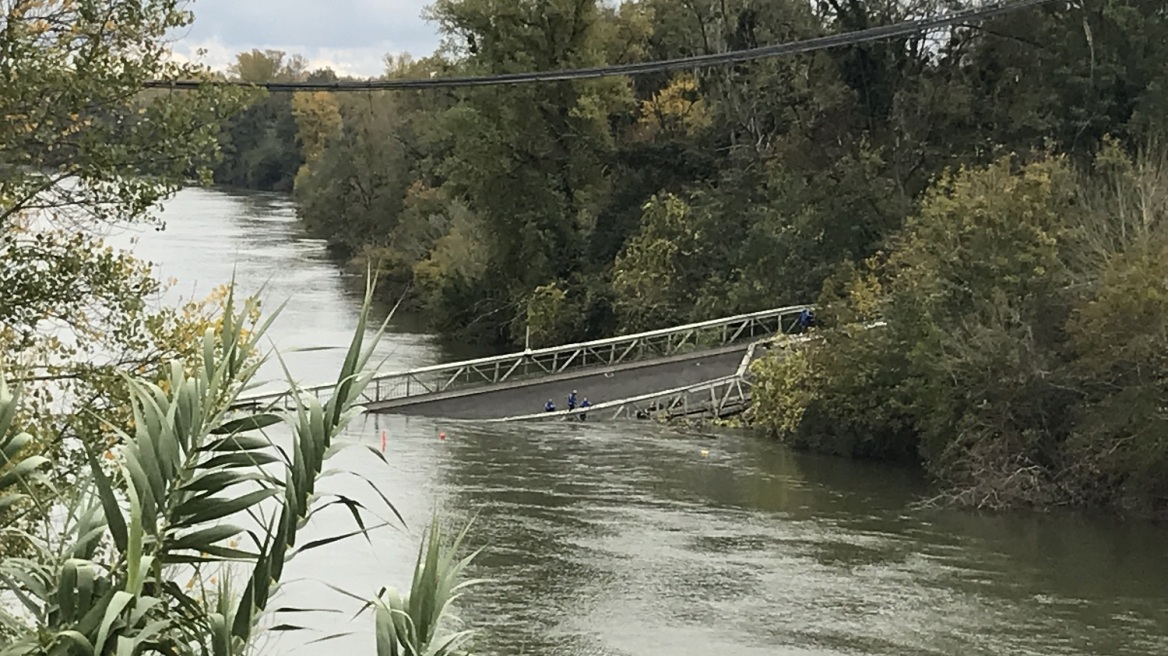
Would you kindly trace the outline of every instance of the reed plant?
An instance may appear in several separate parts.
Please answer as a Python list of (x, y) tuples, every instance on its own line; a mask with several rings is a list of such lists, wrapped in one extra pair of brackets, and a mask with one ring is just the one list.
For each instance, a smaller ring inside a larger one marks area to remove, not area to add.
[[(89, 468), (65, 489), (42, 473), (50, 461), (29, 451), (30, 436), (17, 424), (22, 392), (0, 376), (0, 507), (25, 504), (38, 520), (0, 529), (6, 539), (22, 543), (23, 548), (0, 564), (0, 656), (133, 656), (139, 654), (234, 656), (252, 652), (265, 628), (299, 628), (286, 622), (273, 623), (270, 602), (280, 589), (287, 565), (297, 554), (368, 533), (383, 525), (359, 499), (316, 490), (326, 462), (337, 450), (336, 438), (360, 411), (360, 396), (372, 377), (367, 365), (385, 326), (370, 341), (365, 338), (372, 291), (369, 287), (357, 327), (330, 395), (295, 394), (290, 408), (241, 409), (237, 402), (264, 361), (257, 346), (278, 312), (263, 320), (250, 298), (237, 313), (234, 294), (228, 297), (220, 331), (208, 330), (202, 338), (202, 362), (190, 372), (176, 361), (162, 385), (126, 374), (135, 417), (131, 431), (119, 431), (119, 445), (105, 453), (88, 452)], [(373, 611), (378, 656), (396, 654), (447, 656), (461, 652), (471, 635), (467, 630), (444, 634), (440, 630), (452, 602), (474, 581), (457, 581), (472, 557), (454, 558), (465, 531), (447, 546), (436, 520), (427, 531), (409, 593), (384, 589), (366, 605)], [(347, 508), (354, 522), (350, 531), (303, 543), (298, 535), (316, 512), (335, 505)], [(276, 439), (265, 430), (282, 423), (290, 428), (291, 440)], [(401, 521), (388, 498), (380, 497)]]

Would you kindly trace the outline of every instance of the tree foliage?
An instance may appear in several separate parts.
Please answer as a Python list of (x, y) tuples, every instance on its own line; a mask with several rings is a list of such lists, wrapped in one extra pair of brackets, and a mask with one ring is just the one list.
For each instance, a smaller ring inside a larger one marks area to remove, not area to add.
[[(1109, 371), (1102, 342), (1087, 346), (1086, 325), (1116, 329), (1086, 309), (1115, 285), (1143, 303), (1137, 311), (1156, 318), (1153, 262), (1161, 229), (1163, 151), (1154, 146), (1165, 128), (1168, 22), (1157, 0), (1084, 0), (1007, 13), (981, 24), (706, 69), (610, 79), (405, 93), (340, 100), (342, 124), (297, 192), (306, 225), (357, 262), (381, 261), (394, 294), (408, 288), (448, 339), (517, 346), (530, 333), (543, 343), (589, 338), (821, 299), (823, 315), (840, 333), (795, 359), (758, 365), (764, 398), (795, 405), (758, 409), (760, 423), (804, 446), (855, 455), (923, 459), (932, 473), (977, 504), (1151, 501), (1157, 464), (1152, 437), (1108, 440), (1084, 436), (1090, 413), (1131, 401), (1153, 405), (1155, 374)], [(849, 32), (966, 8), (979, 3), (944, 0), (818, 2), (641, 0), (614, 7), (589, 0), (535, 4), (513, 0), (440, 0), (428, 12), (446, 36), (440, 51), (422, 60), (389, 60), (386, 75), (413, 77), (492, 74), (625, 63), (724, 52)], [(1094, 375), (1133, 381), (1117, 398)], [(1157, 335), (1132, 329), (1130, 346), (1156, 343)], [(882, 332), (843, 328), (886, 320)], [(1139, 410), (1141, 426), (1159, 425)]]
[[(298, 141), (302, 129), (294, 113), (293, 98), (286, 94), (272, 94), (262, 91), (255, 91), (248, 94), (246, 107), (225, 121), (219, 134), (219, 141), (223, 157), (214, 170), (213, 180), (217, 183), (252, 189), (290, 191), (305, 158)], [(228, 70), (233, 79), (251, 83), (303, 81), (329, 74), (324, 72), (309, 74), (305, 60), (297, 55), (290, 56), (279, 50), (253, 50), (237, 54), (235, 63)], [(328, 120), (326, 108), (322, 120)]]
[(694, 303), (693, 293), (717, 266), (708, 252), (717, 247), (712, 234), (703, 231), (702, 220), (697, 216), (700, 212), (675, 195), (651, 199), (645, 207), (642, 226), (615, 262), (612, 285), (617, 302), (616, 309), (623, 325), (634, 331), (647, 330), (655, 327), (684, 323)]
[(320, 92), (295, 93), (292, 98), (292, 110), (297, 126), (297, 139), (301, 147), (301, 153), (305, 162), (297, 176), (306, 174), (307, 167), (319, 161), (322, 157), (329, 140), (338, 132), (342, 125), (342, 120), (337, 104), (331, 94)]
[(0, 229), (28, 212), (53, 210), (54, 221), (80, 220), (80, 215), (105, 220), (140, 217), (160, 199), (172, 192), (187, 178), (203, 172), (214, 152), (219, 119), (234, 107), (222, 91), (207, 88), (176, 98), (164, 93), (141, 94), (142, 82), (153, 79), (198, 79), (207, 75), (199, 68), (170, 60), (164, 38), (173, 30), (189, 24), (192, 16), (179, 1), (144, 2), (140, 0), (7, 0), (0, 4), (0, 116), (6, 117), (0, 128)]
[[(80, 453), (66, 447), (78, 435), (94, 440), (85, 447), (102, 449), (132, 422), (123, 372), (132, 371), (153, 380), (165, 375), (158, 371), (159, 359), (189, 360), (210, 320), (205, 307), (196, 303), (181, 309), (159, 309), (154, 303), (162, 287), (145, 264), (102, 243), (103, 233), (116, 226), (157, 224), (156, 204), (191, 179), (206, 180), (217, 155), (219, 120), (240, 107), (240, 93), (207, 87), (180, 94), (141, 90), (147, 80), (204, 79), (208, 71), (170, 58), (166, 38), (193, 18), (183, 3), (164, 1), (14, 0), (0, 3), (0, 140), (0, 257), (5, 264), (0, 275), (0, 360), (21, 380), (24, 398), (18, 419), (33, 442), (28, 448), (53, 460), (49, 480), (60, 485), (77, 471)], [(0, 523), (6, 523), (22, 509), (14, 506), (0, 512)], [(89, 412), (102, 412), (104, 425)]]
[[(316, 176), (307, 176), (296, 191), (308, 226), (358, 263), (379, 259), (397, 291), (408, 284), (447, 337), (518, 344), (526, 333), (528, 299), (552, 283), (579, 301), (561, 339), (577, 334), (598, 337), (615, 327), (628, 330), (811, 299), (839, 266), (874, 256), (920, 206), (926, 191), (948, 168), (988, 164), (1004, 153), (1051, 148), (1086, 166), (1111, 133), (1129, 150), (1159, 126), (1155, 110), (1164, 71), (1159, 63), (1165, 27), (1154, 3), (1141, 0), (1092, 0), (1086, 3), (1011, 13), (983, 25), (694, 72), (616, 79), (338, 98), (343, 126), (324, 148)], [(506, 0), (442, 0), (427, 13), (447, 37), (441, 50), (426, 59), (388, 59), (386, 75), (404, 77), (488, 74), (612, 64), (739, 49), (871, 27), (956, 8), (952, 3), (923, 0), (910, 3), (692, 2), (645, 0), (612, 8), (588, 1), (541, 5), (538, 18), (528, 4)], [(707, 272), (654, 283), (648, 241), (660, 222), (659, 199), (669, 197), (685, 202), (690, 224), (703, 240), (680, 270)], [(431, 254), (465, 209), (482, 224), (475, 274), (437, 274)], [(411, 197), (419, 189), (433, 194), (423, 222), (412, 208)], [(674, 301), (646, 303), (650, 283)]]
[[(1024, 163), (1007, 157), (987, 167), (967, 169), (940, 180), (884, 256), (826, 286), (822, 303), (828, 325), (838, 326), (797, 356), (759, 362), (758, 425), (793, 443), (854, 455), (916, 458), (963, 503), (984, 507), (1110, 504), (1140, 512), (1168, 511), (1168, 490), (1162, 485), (1168, 455), (1163, 438), (1162, 387), (1165, 298), (1162, 260), (1166, 245), (1159, 188), (1168, 172), (1159, 156), (1131, 161), (1111, 145), (1097, 158), (1093, 174), (1076, 174), (1064, 157)], [(885, 323), (869, 330), (862, 325), (876, 316)]]

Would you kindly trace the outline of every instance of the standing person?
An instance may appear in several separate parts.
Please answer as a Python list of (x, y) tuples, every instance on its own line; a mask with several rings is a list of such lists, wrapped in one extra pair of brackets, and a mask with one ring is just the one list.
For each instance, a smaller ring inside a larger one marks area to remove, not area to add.
[(557, 409), (552, 399), (548, 399), (548, 400), (545, 404), (544, 408), (546, 412), (553, 412)]
[(567, 400), (567, 406), (569, 411), (574, 410), (577, 405), (577, 391), (572, 389), (572, 392), (568, 395)]
[(800, 313), (797, 322), (798, 327), (800, 328), (800, 332), (803, 332), (815, 325), (815, 318), (811, 310), (805, 308)]
[[(581, 411), (587, 408), (591, 405), (587, 398), (588, 397), (584, 397), (580, 404)], [(580, 417), (580, 421), (585, 421), (587, 413), (585, 412), (581, 412)]]

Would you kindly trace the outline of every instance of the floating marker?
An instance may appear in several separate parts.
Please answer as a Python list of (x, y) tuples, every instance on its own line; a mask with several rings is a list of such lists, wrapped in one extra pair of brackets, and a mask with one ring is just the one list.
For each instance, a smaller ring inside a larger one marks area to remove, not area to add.
[(702, 450), (701, 451), (701, 455), (704, 457), (708, 456), (709, 452), (708, 450), (704, 449)]
[(445, 440), (446, 438), (446, 433), (444, 432), (440, 432), (438, 436), (440, 440)]
[(386, 449), (387, 441), (386, 435), (386, 431), (382, 429), (381, 434), (381, 451), (384, 453)]

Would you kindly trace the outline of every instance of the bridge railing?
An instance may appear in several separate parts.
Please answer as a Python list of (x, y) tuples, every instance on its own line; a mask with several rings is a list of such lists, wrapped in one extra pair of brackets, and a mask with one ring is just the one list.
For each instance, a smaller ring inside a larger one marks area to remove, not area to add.
[[(751, 401), (752, 384), (749, 365), (759, 356), (759, 349), (792, 348), (822, 338), (822, 334), (805, 334), (775, 335), (754, 341), (749, 345), (734, 374), (729, 375), (686, 386), (651, 392), (636, 396), (598, 403), (587, 408), (536, 413), (477, 421), (489, 423), (527, 421), (570, 420), (577, 419), (577, 415), (591, 415), (599, 418), (618, 419), (642, 419), (651, 418), (668, 420), (672, 418), (697, 416), (719, 418), (744, 410)], [(882, 320), (864, 324), (865, 329), (878, 328), (886, 325)]]
[(666, 419), (699, 415), (717, 418), (742, 409), (749, 402), (751, 386), (748, 381), (736, 375), (730, 375), (691, 385), (653, 392), (633, 397), (598, 403), (587, 408), (528, 414), (480, 421), (484, 423), (561, 420), (574, 420), (579, 415), (588, 415), (601, 419)]
[[(436, 394), (582, 370), (671, 356), (694, 351), (754, 342), (761, 337), (791, 331), (800, 313), (810, 306), (800, 305), (761, 311), (640, 333), (559, 346), (537, 349), (374, 376), (362, 397), (363, 405)], [(291, 390), (240, 397), (237, 406), (281, 406), (291, 401)], [(301, 388), (301, 392), (324, 398), (332, 393), (332, 385)]]

